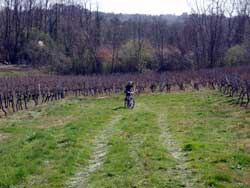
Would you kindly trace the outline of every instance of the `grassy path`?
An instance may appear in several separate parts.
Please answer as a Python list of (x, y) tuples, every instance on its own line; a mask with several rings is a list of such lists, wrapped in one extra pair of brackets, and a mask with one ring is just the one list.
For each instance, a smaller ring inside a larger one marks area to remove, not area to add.
[(170, 132), (167, 124), (165, 118), (166, 118), (166, 114), (160, 114), (159, 117), (158, 123), (161, 128), (161, 134), (160, 139), (165, 146), (167, 150), (175, 160), (177, 164), (175, 168), (170, 168), (169, 171), (170, 174), (180, 180), (181, 184), (182, 187), (191, 188), (196, 187), (194, 181), (194, 174), (192, 174), (192, 170), (190, 168), (190, 164), (188, 164), (187, 159), (184, 152), (183, 152), (181, 147), (177, 144)]
[(103, 161), (107, 151), (107, 143), (108, 139), (112, 133), (113, 129), (114, 126), (118, 123), (121, 118), (121, 116), (117, 116), (115, 117), (114, 117), (104, 130), (99, 134), (95, 140), (94, 147), (95, 147), (90, 159), (89, 164), (84, 168), (79, 170), (72, 179), (71, 179), (66, 183), (66, 187), (73, 188), (77, 188), (86, 187), (87, 182), (87, 178), (94, 172), (102, 165), (104, 161)]
[(108, 123), (113, 115), (112, 109), (108, 108), (109, 104), (108, 101), (103, 101), (88, 99), (74, 98), (65, 100), (61, 102), (42, 107), (26, 112), (16, 114), (6, 119), (0, 121), (0, 132), (8, 135), (8, 139), (1, 140), (0, 151), (0, 186), (5, 188), (12, 187), (24, 188), (25, 187), (45, 188), (56, 187), (60, 188), (65, 186), (65, 182), (68, 178), (73, 176), (79, 168), (79, 166), (84, 166), (88, 164), (94, 149), (94, 144), (96, 136), (100, 134)]
[(167, 153), (164, 145), (159, 142), (159, 138), (161, 131), (159, 127), (156, 123), (157, 118), (156, 114), (150, 111), (145, 104), (138, 100), (137, 104), (137, 108), (132, 111), (124, 110), (119, 111), (123, 116), (123, 117), (118, 126), (116, 126), (113, 134), (109, 142), (110, 146), (103, 165), (101, 169), (92, 174), (89, 179), (89, 183), (87, 187), (118, 187), (122, 188), (129, 187), (163, 187), (176, 185), (179, 182), (172, 180), (170, 174), (165, 173), (169, 167), (174, 167), (175, 163), (171, 156)]
[(122, 96), (95, 98), (71, 98), (57, 103), (39, 107), (32, 110), (16, 114), (0, 121), (0, 188), (51, 188), (72, 187), (105, 188), (179, 188), (183, 187), (206, 188), (250, 188), (250, 111), (230, 104), (230, 100), (213, 91), (201, 91), (199, 92), (189, 92), (165, 94), (145, 95), (136, 98), (136, 109), (128, 110), (122, 108)]

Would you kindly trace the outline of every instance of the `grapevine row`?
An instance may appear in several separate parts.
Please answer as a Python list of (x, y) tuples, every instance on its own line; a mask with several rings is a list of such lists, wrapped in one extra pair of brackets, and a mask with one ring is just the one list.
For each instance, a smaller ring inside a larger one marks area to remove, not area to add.
[(250, 102), (250, 67), (243, 66), (245, 67), (231, 68), (207, 69), (205, 70), (180, 72), (162, 73), (129, 74), (123, 75), (97, 76), (45, 76), (23, 77), (0, 77), (0, 113), (4, 115), (26, 109), (31, 105), (37, 105), (57, 100), (63, 99), (69, 95), (73, 95), (77, 96), (81, 95), (86, 96), (105, 95), (109, 95), (123, 92), (125, 85), (128, 80), (133, 80), (136, 87), (137, 93), (148, 92), (146, 91), (154, 92), (158, 91), (163, 92), (169, 92), (172, 90), (184, 90), (188, 88), (192, 88), (198, 90), (202, 87), (208, 87), (212, 89), (217, 89), (225, 95), (232, 97), (237, 97), (237, 104), (248, 106)]

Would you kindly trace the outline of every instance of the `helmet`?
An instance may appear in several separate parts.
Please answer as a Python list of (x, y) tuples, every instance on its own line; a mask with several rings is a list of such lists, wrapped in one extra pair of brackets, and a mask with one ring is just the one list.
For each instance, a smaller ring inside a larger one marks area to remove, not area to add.
[(128, 85), (131, 86), (135, 85), (134, 84), (133, 81), (128, 81)]

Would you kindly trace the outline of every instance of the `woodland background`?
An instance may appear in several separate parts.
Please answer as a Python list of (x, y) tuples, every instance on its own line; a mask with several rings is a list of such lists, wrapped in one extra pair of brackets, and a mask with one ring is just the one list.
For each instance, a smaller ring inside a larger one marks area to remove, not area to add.
[(104, 13), (93, 7), (90, 1), (76, 1), (70, 0), (66, 1), (38, 0), (2, 0), (0, 6), (0, 60), (2, 64), (25, 65), (37, 68), (43, 68), (59, 74), (73, 74), (77, 75), (142, 72), (153, 71), (171, 71), (241, 65), (250, 63), (250, 0), (208, 0), (205, 5), (198, 0), (192, 2), (192, 14), (185, 13), (181, 16), (169, 15), (153, 16), (147, 15), (135, 15)]

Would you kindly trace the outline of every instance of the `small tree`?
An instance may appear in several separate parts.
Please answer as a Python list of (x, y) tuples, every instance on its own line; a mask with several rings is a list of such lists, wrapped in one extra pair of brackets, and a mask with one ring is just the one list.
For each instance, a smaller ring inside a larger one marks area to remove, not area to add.
[(241, 46), (240, 45), (236, 45), (228, 49), (225, 55), (224, 62), (225, 65), (234, 66), (232, 65), (237, 65), (241, 64), (245, 62), (246, 53), (245, 49)]
[(183, 70), (191, 68), (193, 65), (193, 54), (190, 52), (186, 54), (183, 55), (179, 49), (173, 46), (169, 46), (165, 48), (164, 49), (164, 58), (162, 62), (159, 67), (159, 71), (166, 71), (179, 70)]
[(103, 69), (103, 73), (108, 73), (112, 72), (114, 68), (113, 59), (112, 49), (111, 49), (107, 47), (100, 47), (97, 52), (97, 59), (102, 63)]
[[(150, 67), (153, 61), (153, 49), (150, 43), (149, 42), (144, 40), (142, 44), (143, 45), (138, 46), (138, 43), (133, 40), (130, 40), (121, 47), (119, 55), (122, 65), (125, 71), (139, 72), (143, 72), (147, 67)], [(140, 49), (140, 53), (138, 53), (138, 51), (138, 49)], [(140, 57), (138, 59), (138, 55), (139, 54)]]

